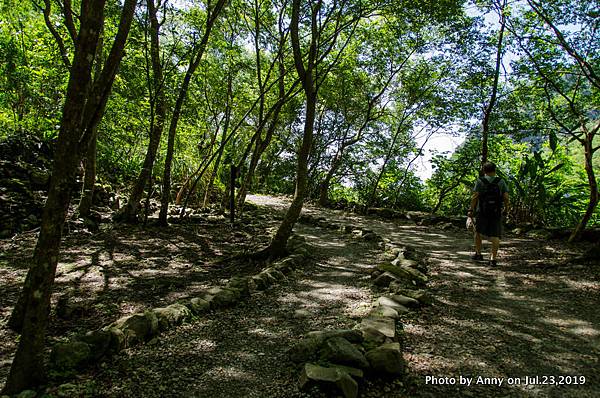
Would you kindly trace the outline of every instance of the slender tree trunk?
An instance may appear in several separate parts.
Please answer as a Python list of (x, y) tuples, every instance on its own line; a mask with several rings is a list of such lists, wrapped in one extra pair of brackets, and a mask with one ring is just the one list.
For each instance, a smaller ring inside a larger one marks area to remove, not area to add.
[[(90, 215), (91, 207), (93, 203), (93, 198), (95, 186), (97, 169), (97, 150), (98, 126), (97, 124), (91, 127), (91, 140), (85, 155), (84, 168), (85, 171), (82, 191), (78, 208), (78, 212), (81, 217), (87, 217)], [(94, 79), (99, 79), (101, 75), (103, 64), (102, 59), (103, 53), (103, 29), (101, 30), (96, 51), (94, 71)]]
[(312, 9), (311, 22), (311, 41), (306, 68), (304, 64), (303, 57), (300, 49), (299, 30), (299, 22), (300, 0), (293, 0), (292, 7), (292, 14), (290, 28), (295, 66), (303, 86), (306, 97), (305, 119), (302, 143), (298, 155), (296, 174), (296, 181), (294, 197), (281, 224), (267, 249), (269, 256), (276, 259), (286, 253), (287, 242), (292, 232), (294, 226), (301, 212), (303, 205), (308, 183), (308, 160), (313, 141), (314, 122), (316, 114), (317, 90), (314, 72), (316, 56), (316, 43), (318, 38), (317, 23), (317, 14), (321, 5), (321, 1)]
[(83, 187), (79, 204), (78, 210), (80, 217), (89, 217), (93, 201), (94, 189), (96, 180), (97, 164), (96, 160), (97, 142), (97, 132), (93, 136), (88, 148), (85, 160), (85, 170)]
[(287, 241), (291, 235), (294, 226), (301, 212), (306, 194), (308, 183), (308, 159), (312, 145), (314, 122), (316, 111), (317, 95), (315, 91), (307, 95), (306, 106), (306, 114), (303, 138), (301, 146), (299, 151), (296, 172), (297, 176), (294, 197), (290, 206), (270, 245), (270, 256), (274, 258), (279, 257), (285, 254), (286, 250)]
[(341, 161), (341, 157), (344, 149), (343, 145), (336, 155), (329, 170), (328, 171), (325, 177), (321, 182), (319, 186), (319, 197), (318, 202), (320, 206), (325, 207), (328, 205), (329, 201), (328, 194), (330, 183), (342, 162)]
[(568, 241), (572, 242), (579, 239), (587, 224), (591, 218), (599, 201), (599, 195), (597, 182), (593, 166), (593, 156), (594, 152), (593, 143), (594, 134), (600, 127), (600, 123), (592, 133), (587, 133), (584, 142), (584, 158), (586, 174), (588, 179), (589, 193), (589, 201), (585, 212), (581, 220), (571, 234)]
[(191, 80), (196, 70), (199, 65), (209, 39), (210, 34), (215, 22), (224, 6), (227, 0), (218, 0), (213, 9), (208, 12), (205, 31), (197, 49), (191, 59), (187, 70), (181, 85), (177, 99), (172, 113), (168, 136), (167, 151), (165, 161), (161, 202), (161, 207), (159, 215), (159, 224), (163, 225), (167, 225), (168, 206), (169, 206), (171, 186), (171, 170), (174, 151), (174, 146), (177, 127), (183, 106)]
[(80, 138), (84, 132), (82, 122), (91, 83), (91, 72), (98, 42), (104, 19), (104, 0), (84, 0), (81, 6), (80, 21), (81, 26), (76, 46), (65, 99), (48, 197), (44, 208), (40, 233), (34, 253), (33, 263), (27, 275), (25, 285), (11, 318), (11, 324), (21, 331), (21, 338), (2, 394), (15, 394), (25, 389), (36, 386), (43, 382), (46, 376), (44, 364), (44, 342), (49, 313), (50, 300), (58, 259), (62, 230), (70, 202), (71, 187), (81, 155)]
[(151, 120), (149, 143), (142, 168), (139, 175), (134, 184), (127, 203), (123, 210), (121, 217), (125, 221), (131, 222), (136, 220), (139, 203), (142, 198), (146, 185), (151, 179), (153, 166), (156, 158), (166, 116), (166, 105), (164, 88), (163, 69), (160, 59), (160, 43), (159, 39), (160, 27), (157, 15), (157, 7), (153, 0), (147, 0), (148, 13), (150, 24), (150, 54), (152, 70), (152, 80), (150, 93), (154, 92), (154, 101), (155, 107)]

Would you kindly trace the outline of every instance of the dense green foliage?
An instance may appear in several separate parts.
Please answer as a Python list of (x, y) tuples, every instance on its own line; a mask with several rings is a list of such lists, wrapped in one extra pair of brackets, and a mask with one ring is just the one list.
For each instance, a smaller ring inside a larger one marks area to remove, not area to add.
[[(381, 206), (431, 211), (447, 214), (464, 214), (479, 167), (481, 114), (491, 91), (499, 1), (430, 1), (424, 2), (344, 2), (347, 21), (359, 21), (325, 29), (319, 51), (328, 76), (319, 83), (315, 137), (309, 161), (310, 198), (338, 205), (359, 207)], [(600, 104), (600, 89), (593, 77), (600, 74), (600, 41), (598, 30), (598, 10), (591, 1), (520, 2), (505, 8), (507, 34), (498, 99), (491, 118), (490, 160), (496, 162), (511, 188), (512, 204), (509, 214), (511, 221), (563, 226), (576, 224), (588, 206), (590, 183), (584, 167), (582, 124), (597, 132)], [(239, 165), (244, 178), (258, 137), (262, 140), (272, 122), (274, 131), (259, 159), (250, 187), (251, 191), (292, 194), (294, 189), (296, 153), (301, 141), (304, 99), (294, 70), (288, 23), (291, 5), (277, 0), (230, 1), (215, 25), (199, 68), (192, 80), (177, 129), (173, 167), (173, 194), (190, 185), (203, 167), (208, 166), (195, 189), (198, 201), (213, 186), (209, 200), (219, 204), (228, 184), (229, 164)], [(50, 141), (56, 138), (68, 73), (59, 47), (69, 56), (73, 51), (58, 3), (52, 3), (49, 19), (64, 42), (60, 45), (46, 25), (40, 3), (3, 1), (0, 22), (0, 136), (33, 134)], [(150, 67), (149, 21), (145, 4), (139, 4), (124, 58), (98, 132), (98, 180), (126, 187), (138, 175), (146, 152), (153, 115), (154, 87)], [(205, 6), (197, 3), (164, 2), (158, 11), (162, 22), (160, 38), (167, 109), (172, 109), (191, 53), (205, 25)], [(437, 153), (432, 159), (434, 173), (427, 181), (420, 181), (415, 167), (423, 153), (423, 145), (434, 133), (465, 138), (454, 153)], [(166, 137), (164, 133), (153, 173), (157, 189), (163, 169)], [(107, 11), (108, 35), (114, 33), (118, 11)], [(284, 104), (275, 117), (272, 108), (281, 100), (278, 79), (283, 78)], [(327, 49), (327, 35), (339, 35), (334, 48)], [(597, 208), (588, 223), (598, 226), (600, 218)], [(562, 34), (562, 40), (548, 24), (549, 19)], [(596, 152), (593, 158), (596, 171), (600, 161)], [(599, 137), (591, 137), (596, 149)]]

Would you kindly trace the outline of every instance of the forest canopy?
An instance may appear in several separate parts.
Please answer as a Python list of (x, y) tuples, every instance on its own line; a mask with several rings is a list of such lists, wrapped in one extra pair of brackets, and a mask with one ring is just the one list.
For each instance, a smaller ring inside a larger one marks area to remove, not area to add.
[[(431, 211), (444, 214), (464, 214), (481, 159), (483, 136), (489, 159), (497, 163), (514, 197), (510, 220), (550, 226), (576, 225), (588, 208), (593, 177), (586, 173), (586, 153), (598, 148), (598, 9), (589, 1), (494, 1), (365, 2), (339, 1), (324, 3), (318, 13), (319, 32), (315, 42), (318, 96), (309, 158), (307, 196), (323, 205), (396, 208)], [(129, 186), (150, 162), (154, 196), (164, 189), (165, 155), (169, 138), (167, 133), (156, 137), (156, 128), (175, 130), (169, 163), (172, 194), (179, 202), (190, 192), (192, 203), (215, 204), (226, 194), (230, 163), (240, 168), (241, 204), (247, 191), (294, 194), (296, 154), (301, 143), (305, 95), (295, 70), (290, 33), (291, 3), (284, 1), (228, 1), (215, 20), (209, 36), (204, 31), (209, 4), (162, 1), (154, 5), (138, 3), (123, 57), (94, 140), (98, 184), (112, 184), (126, 193)], [(0, 36), (1, 77), (0, 130), (2, 137), (31, 135), (52, 143), (57, 138), (78, 21), (59, 2), (13, 2), (3, 2)], [(432, 158), (433, 175), (423, 182), (415, 171), (429, 138), (445, 134), (463, 142), (453, 153), (436, 153)], [(103, 36), (112, 37), (117, 29), (120, 3), (107, 3)], [(302, 4), (300, 46), (310, 46), (308, 4)], [(145, 160), (154, 129), (155, 161)], [(97, 64), (108, 58), (109, 46), (99, 48)], [(595, 226), (600, 222), (597, 211), (592, 211), (588, 223)], [(590, 153), (593, 169), (598, 167), (598, 156)]]

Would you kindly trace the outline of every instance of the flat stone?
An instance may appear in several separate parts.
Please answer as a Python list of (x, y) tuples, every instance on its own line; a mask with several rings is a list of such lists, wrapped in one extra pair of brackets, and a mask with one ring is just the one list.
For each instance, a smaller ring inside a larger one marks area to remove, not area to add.
[(383, 297), (379, 297), (377, 301), (379, 305), (393, 308), (399, 313), (406, 313), (410, 310), (403, 305), (388, 297), (382, 296)]
[(363, 370), (352, 367), (342, 365), (338, 364), (329, 364), (328, 367), (331, 368), (335, 368), (340, 370), (348, 374), (353, 377), (361, 379), (365, 376)]
[(379, 305), (373, 309), (370, 313), (369, 315), (375, 317), (388, 317), (394, 319), (399, 319), (399, 314), (397, 310), (389, 306), (383, 305)]
[(324, 386), (329, 388), (334, 387), (346, 398), (356, 398), (358, 395), (358, 384), (349, 374), (337, 368), (327, 368), (307, 363), (303, 369), (300, 378), (300, 387), (305, 390), (314, 384), (321, 386)]
[(404, 295), (398, 294), (399, 295), (394, 295), (390, 298), (394, 301), (406, 307), (413, 308), (418, 308), (421, 304), (419, 301), (411, 297), (408, 297)]
[(395, 330), (395, 322), (393, 319), (382, 317), (367, 317), (362, 320), (359, 326), (360, 330), (371, 329), (376, 331), (382, 335), (389, 338), (393, 339), (396, 335)]
[[(433, 302), (433, 298), (431, 294), (425, 290), (419, 289), (407, 289), (400, 286), (394, 286), (393, 289), (396, 293), (405, 296), (407, 296), (416, 300), (420, 303), (426, 305), (431, 305)], [(392, 288), (392, 286), (389, 287)]]
[(334, 337), (325, 341), (325, 343), (321, 351), (322, 358), (330, 362), (364, 369), (369, 367), (369, 363), (361, 352), (351, 343), (347, 340), (341, 337)]
[(396, 265), (389, 263), (385, 263), (376, 267), (380, 270), (384, 272), (384, 274), (389, 273), (393, 275), (398, 279), (406, 279), (411, 281), (415, 285), (420, 286), (424, 286), (428, 280), (427, 276), (422, 273), (416, 269), (408, 267)]

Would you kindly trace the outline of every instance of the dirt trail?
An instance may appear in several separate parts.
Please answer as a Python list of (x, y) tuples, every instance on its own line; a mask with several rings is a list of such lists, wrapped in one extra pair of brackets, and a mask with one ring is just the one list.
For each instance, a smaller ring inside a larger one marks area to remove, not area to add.
[[(569, 268), (552, 269), (543, 266), (551, 265), (570, 249), (564, 243), (511, 238), (502, 241), (500, 267), (492, 269), (485, 264), (470, 261), (471, 237), (466, 231), (441, 231), (408, 223), (397, 223), (308, 207), (306, 212), (370, 229), (398, 244), (410, 245), (425, 251), (430, 257), (431, 290), (437, 299), (435, 305), (404, 320), (405, 338), (405, 354), (412, 376), (411, 396), (424, 397), (454, 396), (517, 397), (600, 397), (600, 312), (600, 276), (597, 269)], [(436, 385), (426, 376), (456, 380), (456, 385)], [(389, 391), (384, 396), (395, 397), (407, 396), (405, 391)], [(460, 376), (473, 379), (470, 387), (460, 386)], [(486, 381), (495, 384), (476, 384), (478, 377), (499, 379)], [(267, 199), (253, 198), (266, 204), (274, 199)], [(564, 383), (559, 387), (551, 382)]]
[[(600, 315), (597, 311), (600, 293), (598, 270), (572, 269), (543, 270), (540, 266), (570, 249), (563, 244), (519, 239), (503, 241), (501, 252), (503, 265), (496, 270), (469, 260), (471, 241), (466, 231), (438, 231), (406, 222), (390, 222), (307, 206), (304, 212), (325, 217), (336, 223), (359, 226), (374, 231), (397, 244), (415, 246), (430, 255), (430, 289), (437, 300), (434, 305), (404, 317), (404, 350), (411, 377), (403, 383), (380, 380), (371, 381), (361, 390), (365, 397), (547, 397), (600, 397), (599, 355), (600, 351)], [(255, 397), (266, 398), (311, 396), (297, 390), (297, 371), (287, 357), (288, 347), (309, 331), (353, 326), (366, 314), (375, 297), (368, 271), (380, 262), (381, 250), (375, 244), (361, 243), (335, 231), (299, 224), (295, 230), (304, 236), (313, 249), (311, 261), (286, 282), (254, 295), (234, 308), (213, 313), (161, 335), (154, 343), (130, 348), (73, 381), (73, 396), (205, 397), (210, 398)], [(508, 385), (507, 377), (520, 378), (524, 384), (527, 376), (578, 376), (586, 376), (585, 384), (577, 386)], [(427, 383), (427, 376), (455, 378), (472, 376), (474, 385), (478, 376), (504, 378), (502, 385), (451, 386)], [(286, 199), (250, 195), (248, 200), (280, 212), (288, 208)]]

